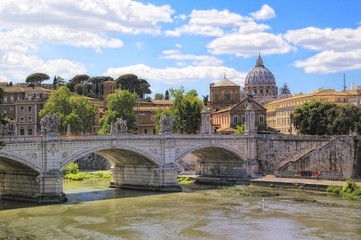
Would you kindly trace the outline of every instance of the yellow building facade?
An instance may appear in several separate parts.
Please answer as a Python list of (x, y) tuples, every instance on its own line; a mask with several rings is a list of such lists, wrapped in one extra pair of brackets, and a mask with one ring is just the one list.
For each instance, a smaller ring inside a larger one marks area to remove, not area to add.
[(308, 102), (312, 100), (317, 100), (326, 101), (334, 103), (338, 105), (345, 105), (349, 103), (349, 98), (357, 95), (357, 92), (355, 90), (351, 90), (338, 92), (333, 89), (320, 89), (307, 94), (298, 94), (291, 97), (277, 100), (264, 105), (267, 110), (266, 117), (268, 126), (273, 128), (279, 131), (284, 134), (298, 134), (292, 123), (292, 116), (294, 109), (304, 103)]

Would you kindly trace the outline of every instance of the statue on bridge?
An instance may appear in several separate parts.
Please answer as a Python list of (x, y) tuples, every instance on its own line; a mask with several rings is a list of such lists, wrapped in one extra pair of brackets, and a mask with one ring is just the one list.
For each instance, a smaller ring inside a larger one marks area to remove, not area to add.
[(171, 117), (164, 115), (162, 115), (160, 119), (160, 133), (165, 135), (169, 135), (173, 133), (173, 119)]
[(117, 120), (114, 124), (114, 126), (112, 130), (111, 129), (113, 135), (114, 134), (121, 134), (126, 133), (128, 132), (127, 121), (121, 117), (119, 118), (117, 118)]
[(57, 137), (58, 135), (58, 127), (60, 122), (60, 118), (57, 115), (50, 113), (48, 114), (40, 120), (41, 130), (42, 135), (44, 136)]

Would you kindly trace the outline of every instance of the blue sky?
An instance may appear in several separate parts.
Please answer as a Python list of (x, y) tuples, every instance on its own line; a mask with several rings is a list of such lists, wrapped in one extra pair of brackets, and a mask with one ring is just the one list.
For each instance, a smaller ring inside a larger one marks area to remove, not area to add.
[(107, 75), (116, 78), (123, 74), (133, 73), (149, 82), (153, 93), (164, 93), (166, 89), (184, 86), (186, 90), (196, 89), (200, 95), (209, 95), (209, 84), (223, 78), (224, 74), (231, 80), (243, 86), (246, 75), (254, 66), (259, 53), (263, 58), (265, 66), (272, 71), (280, 88), (286, 82), (292, 93), (307, 92), (321, 88), (343, 89), (343, 77), (345, 73), (347, 90), (351, 88), (352, 81), (357, 86), (361, 85), (361, 0), (286, 0), (261, 1), (255, 0), (204, 0), (180, 1), (152, 0), (148, 1), (114, 0), (8, 0), (0, 3), (0, 81), (24, 82), (26, 77), (35, 72), (44, 72), (52, 77), (60, 75), (66, 80), (78, 74), (87, 74), (91, 76)]

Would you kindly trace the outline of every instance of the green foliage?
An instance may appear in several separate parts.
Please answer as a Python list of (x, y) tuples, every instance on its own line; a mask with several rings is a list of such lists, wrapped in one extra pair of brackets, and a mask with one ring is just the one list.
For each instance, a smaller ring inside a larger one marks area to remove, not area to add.
[(173, 113), (171, 109), (158, 109), (153, 118), (153, 119), (155, 123), (155, 128), (157, 133), (159, 134), (160, 132), (160, 120), (161, 116), (168, 116), (174, 119)]
[(316, 135), (320, 135), (331, 134), (330, 127), (334, 118), (335, 118), (337, 106), (336, 104), (324, 101), (314, 100), (303, 104), (297, 107), (294, 111), (292, 121), (298, 131), (302, 134)]
[(169, 100), (170, 98), (169, 92), (170, 91), (166, 90), (164, 98), (165, 100)]
[(111, 123), (116, 121), (120, 117), (127, 121), (127, 125), (128, 129), (135, 129), (136, 118), (133, 109), (135, 105), (137, 97), (137, 93), (131, 93), (126, 90), (121, 90), (117, 89), (115, 93), (107, 95), (107, 109), (104, 116), (100, 121), (101, 127), (99, 133), (102, 134), (109, 133), (110, 129)]
[(93, 123), (93, 119), (95, 118), (97, 111), (86, 97), (72, 94), (66, 86), (62, 86), (57, 89), (52, 91), (49, 100), (46, 102), (44, 108), (38, 113), (43, 118), (46, 114), (51, 113), (55, 114), (60, 118), (59, 131), (64, 134), (67, 130), (67, 125), (70, 124), (73, 133), (84, 133), (88, 130), (90, 133)]
[(294, 111), (292, 121), (296, 128), (301, 134), (320, 135), (344, 135), (356, 132), (357, 134), (361, 134), (361, 109), (354, 105), (338, 106), (336, 104), (328, 102), (316, 100), (314, 100), (303, 104), (297, 107)]
[(64, 176), (68, 174), (77, 174), (79, 172), (79, 168), (77, 163), (71, 163), (69, 164), (64, 168), (62, 172)]
[(44, 73), (34, 73), (26, 77), (26, 83), (28, 83), (28, 86), (34, 87), (35, 86), (40, 86), (42, 81), (48, 80), (50, 79), (49, 75), (48, 75)]
[(326, 192), (334, 193), (338, 195), (339, 195), (356, 200), (361, 200), (361, 188), (352, 180), (347, 180), (345, 184), (342, 187), (338, 186), (329, 186), (326, 190)]
[(177, 180), (179, 184), (187, 185), (195, 182), (195, 179), (190, 177), (178, 177)]
[(138, 79), (137, 75), (131, 74), (126, 74), (117, 78), (116, 81), (118, 85), (123, 90), (127, 90), (132, 93), (136, 93), (141, 99), (144, 99), (144, 95), (147, 94), (151, 94), (150, 85), (146, 80), (142, 79)]
[(235, 134), (238, 135), (243, 135), (245, 131), (245, 127), (246, 127), (245, 123), (239, 123), (236, 127), (236, 129)]
[(328, 186), (326, 190), (326, 192), (334, 193), (336, 194), (340, 194), (341, 190), (342, 187), (338, 186)]
[(341, 193), (347, 193), (351, 194), (352, 193), (357, 189), (358, 189), (358, 187), (355, 182), (351, 180), (347, 180), (345, 184), (343, 186), (341, 190)]
[(171, 109), (175, 122), (175, 127), (178, 132), (182, 134), (195, 134), (199, 130), (201, 123), (201, 112), (204, 106), (202, 101), (198, 97), (196, 90), (191, 90), (184, 95), (184, 88), (182, 87), (179, 89), (170, 89), (170, 92), (174, 100)]
[(62, 77), (58, 76), (54, 76), (53, 83), (53, 88), (56, 89), (60, 87), (61, 86), (65, 85), (65, 81)]
[(67, 180), (73, 181), (92, 180), (100, 180), (111, 179), (112, 177), (112, 175), (108, 173), (101, 172), (89, 173), (81, 172), (77, 172), (79, 173), (70, 173), (64, 176), (64, 179)]
[(156, 93), (154, 99), (157, 100), (163, 100), (164, 99), (164, 95), (160, 93)]

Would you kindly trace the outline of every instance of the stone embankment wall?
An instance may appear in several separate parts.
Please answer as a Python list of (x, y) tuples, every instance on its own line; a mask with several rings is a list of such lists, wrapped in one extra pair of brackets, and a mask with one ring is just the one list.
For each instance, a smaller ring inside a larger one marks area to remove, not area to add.
[(85, 170), (85, 171), (89, 170), (93, 171), (100, 170), (109, 170), (111, 166), (110, 165), (109, 161), (102, 157), (94, 153), (91, 153), (75, 161), (78, 165), (80, 170)]
[(356, 153), (357, 138), (352, 136), (324, 137), (317, 137), (313, 136), (311, 140), (308, 136), (293, 136), (292, 139), (273, 139), (271, 142), (270, 139), (265, 139), (259, 142), (259, 148), (258, 150), (259, 156), (258, 160), (260, 165), (260, 170), (266, 173), (272, 173), (278, 176), (285, 177), (306, 177), (320, 179), (345, 179), (357, 176), (357, 169), (355, 172), (355, 166), (358, 165), (359, 157)]

